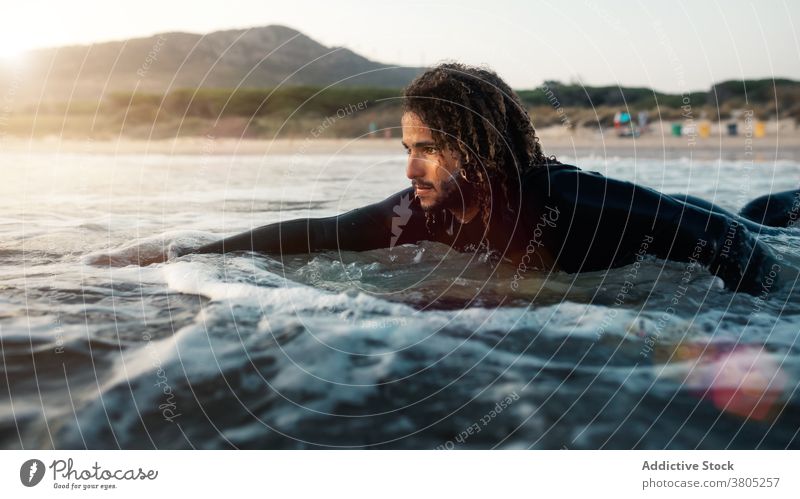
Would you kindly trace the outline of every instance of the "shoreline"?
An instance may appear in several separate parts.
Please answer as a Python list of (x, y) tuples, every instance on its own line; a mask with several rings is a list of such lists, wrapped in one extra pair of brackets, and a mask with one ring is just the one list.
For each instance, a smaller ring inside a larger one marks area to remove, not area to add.
[[(197, 137), (182, 137), (173, 139), (147, 140), (122, 138), (117, 140), (103, 140), (50, 137), (28, 139), (10, 136), (0, 137), (0, 153), (47, 153), (121, 155), (133, 154), (172, 155), (259, 155), (270, 154), (283, 155), (306, 154), (403, 154), (399, 138), (350, 138), (324, 139), (282, 138), (273, 140)], [(580, 130), (570, 133), (557, 126), (537, 132), (546, 155), (578, 157), (592, 156), (607, 157), (677, 158), (682, 157), (695, 158), (752, 159), (757, 161), (800, 160), (800, 134), (790, 132), (772, 133), (760, 138), (751, 138), (741, 135), (735, 137), (714, 135), (706, 138), (684, 136), (678, 137), (656, 133), (635, 138), (618, 137), (609, 129), (602, 136), (598, 131)]]

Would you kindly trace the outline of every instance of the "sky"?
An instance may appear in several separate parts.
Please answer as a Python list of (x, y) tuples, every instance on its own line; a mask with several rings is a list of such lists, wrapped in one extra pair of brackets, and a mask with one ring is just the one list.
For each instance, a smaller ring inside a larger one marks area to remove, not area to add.
[(707, 89), (715, 82), (729, 79), (786, 77), (800, 80), (800, 2), (794, 0), (758, 0), (660, 1), (638, 0), (421, 1), (391, 2), (354, 0), (334, 2), (250, 0), (196, 1), (174, 0), (50, 0), (7, 0), (0, 23), (0, 55), (10, 59), (29, 49), (126, 39), (170, 31), (203, 32), (277, 24), (293, 27), (326, 46), (344, 46), (370, 59), (389, 64), (424, 66), (447, 60), (491, 66), (516, 89), (533, 88), (547, 79), (595, 85), (641, 86), (676, 93)]

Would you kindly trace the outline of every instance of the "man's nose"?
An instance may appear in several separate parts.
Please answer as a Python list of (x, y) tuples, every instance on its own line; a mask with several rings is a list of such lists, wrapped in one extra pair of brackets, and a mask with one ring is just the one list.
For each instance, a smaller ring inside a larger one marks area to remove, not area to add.
[(411, 154), (408, 158), (406, 173), (407, 177), (412, 180), (416, 178), (424, 177), (426, 169), (425, 164), (423, 159)]

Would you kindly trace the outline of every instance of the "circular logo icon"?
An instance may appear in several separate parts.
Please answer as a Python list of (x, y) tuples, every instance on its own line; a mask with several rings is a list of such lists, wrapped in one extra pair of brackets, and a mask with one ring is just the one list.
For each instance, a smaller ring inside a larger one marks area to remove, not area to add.
[(40, 483), (40, 482), (44, 476), (45, 471), (45, 467), (43, 462), (37, 459), (30, 459), (23, 463), (20, 469), (20, 479), (23, 485), (27, 487), (33, 487)]

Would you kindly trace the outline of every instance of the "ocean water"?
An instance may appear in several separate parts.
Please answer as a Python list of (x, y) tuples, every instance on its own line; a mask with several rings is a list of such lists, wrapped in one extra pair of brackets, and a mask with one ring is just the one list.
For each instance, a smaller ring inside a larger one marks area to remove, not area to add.
[[(747, 294), (732, 294), (704, 270), (652, 259), (606, 273), (525, 275), (518, 290), (509, 289), (514, 268), (493, 269), (486, 261), (430, 243), (360, 253), (334, 252), (280, 258), (254, 254), (192, 255), (148, 265), (171, 246), (190, 247), (276, 220), (329, 215), (378, 200), (406, 186), (403, 154), (196, 156), (0, 153), (0, 354), (0, 448), (419, 448), (426, 449), (503, 448), (591, 449), (602, 448), (800, 448), (800, 296), (792, 282), (763, 301)], [(735, 210), (757, 195), (797, 187), (800, 164), (789, 161), (768, 162), (561, 157), (562, 161), (673, 193), (690, 192)], [(800, 262), (800, 231), (762, 237), (790, 263)]]

